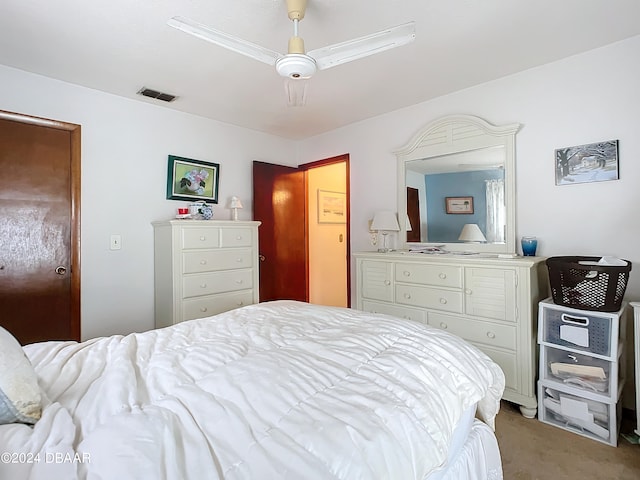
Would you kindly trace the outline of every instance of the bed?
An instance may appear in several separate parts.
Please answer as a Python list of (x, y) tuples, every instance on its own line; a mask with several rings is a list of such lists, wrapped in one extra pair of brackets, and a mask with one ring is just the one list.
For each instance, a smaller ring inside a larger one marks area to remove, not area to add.
[[(451, 334), (416, 322), (344, 308), (319, 306), (295, 301), (278, 301), (258, 304), (148, 332), (76, 342), (45, 342), (21, 347), (37, 380), (37, 408), (29, 404), (31, 418), (19, 417), (0, 426), (0, 479), (44, 479), (348, 479), (493, 480), (502, 478), (500, 456), (493, 428), (505, 382), (501, 369), (479, 350)], [(5, 394), (15, 395), (4, 381)]]

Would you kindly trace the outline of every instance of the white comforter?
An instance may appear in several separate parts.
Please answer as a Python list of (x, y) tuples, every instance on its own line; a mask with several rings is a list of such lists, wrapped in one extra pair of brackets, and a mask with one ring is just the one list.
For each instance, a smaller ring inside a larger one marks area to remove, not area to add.
[(185, 322), (169, 328), (125, 336), (115, 336), (82, 342), (48, 342), (24, 347), (37, 372), (46, 403), (42, 418), (35, 426), (11, 425), (0, 427), (0, 452), (21, 453), (8, 463), (6, 454), (0, 464), (0, 479), (194, 479), (421, 479), (445, 461), (450, 434), (463, 410), (477, 402), (480, 416), (492, 426), (504, 385), (503, 372), (489, 358), (459, 338), (415, 322), (339, 308), (320, 307), (297, 302), (281, 301), (250, 306), (206, 319)]

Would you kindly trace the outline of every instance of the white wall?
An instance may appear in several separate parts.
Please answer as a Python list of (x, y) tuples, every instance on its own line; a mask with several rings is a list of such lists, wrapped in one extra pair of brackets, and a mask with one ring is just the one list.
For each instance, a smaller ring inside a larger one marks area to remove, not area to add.
[[(230, 211), (224, 208), (226, 200), (232, 195), (239, 196), (245, 208), (239, 212), (241, 219), (252, 219), (252, 200), (251, 161), (256, 160), (290, 164), (295, 157), (295, 145), (284, 139), (178, 112), (148, 103), (126, 99), (5, 67), (0, 66), (0, 109), (78, 124), (82, 127), (81, 266), (82, 273), (81, 290), (82, 339), (111, 334), (121, 334), (153, 328), (153, 233), (151, 221), (171, 218), (179, 207), (189, 202), (166, 200), (167, 155), (171, 154), (220, 163), (219, 205), (214, 207), (214, 218), (230, 219)], [(123, 248), (117, 252), (109, 250), (110, 234), (121, 234)]]
[[(351, 162), (351, 243), (353, 251), (371, 250), (366, 222), (376, 210), (396, 208), (396, 160), (393, 152), (404, 145), (424, 125), (446, 114), (469, 114), (481, 117), (494, 124), (522, 123), (522, 128), (516, 136), (517, 236), (534, 235), (539, 239), (539, 255), (616, 255), (634, 262), (627, 297), (640, 300), (640, 223), (636, 214), (640, 200), (640, 120), (638, 109), (640, 105), (640, 36), (635, 38), (445, 96), (355, 124), (306, 140), (299, 147), (300, 162), (349, 153)], [(554, 149), (612, 139), (620, 139), (620, 180), (567, 186), (554, 186)]]

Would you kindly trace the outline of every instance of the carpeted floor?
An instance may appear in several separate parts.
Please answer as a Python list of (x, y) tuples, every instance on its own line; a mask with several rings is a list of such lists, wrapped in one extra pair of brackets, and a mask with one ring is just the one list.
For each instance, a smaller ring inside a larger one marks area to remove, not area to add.
[[(496, 423), (496, 432), (503, 461), (504, 480), (563, 480), (567, 479), (586, 480), (640, 480), (640, 445), (632, 444), (620, 436), (617, 448), (601, 443), (541, 422), (536, 419), (527, 419), (522, 416), (517, 406), (503, 401)], [(622, 423), (622, 432), (633, 432), (633, 419), (625, 419)]]

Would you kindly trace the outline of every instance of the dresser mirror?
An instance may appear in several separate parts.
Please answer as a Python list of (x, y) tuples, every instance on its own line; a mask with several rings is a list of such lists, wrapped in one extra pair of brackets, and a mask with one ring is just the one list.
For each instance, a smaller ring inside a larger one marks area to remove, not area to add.
[(398, 163), (398, 218), (405, 221), (400, 221), (399, 248), (415, 250), (436, 246), (449, 252), (490, 253), (515, 253), (515, 135), (521, 125), (495, 126), (476, 116), (455, 115), (441, 118), (424, 127), (403, 148), (396, 152)]

